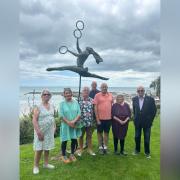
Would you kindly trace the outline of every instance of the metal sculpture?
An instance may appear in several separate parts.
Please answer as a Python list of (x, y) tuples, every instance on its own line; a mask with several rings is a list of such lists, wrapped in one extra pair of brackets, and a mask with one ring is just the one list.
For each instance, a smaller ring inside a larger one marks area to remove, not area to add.
[(80, 75), (79, 84), (79, 92), (78, 101), (79, 101), (81, 85), (81, 76), (85, 77), (89, 77), (98, 78), (103, 80), (107, 80), (110, 78), (103, 77), (96, 74), (91, 74), (93, 73), (88, 72), (88, 67), (85, 67), (84, 69), (84, 64), (85, 62), (91, 54), (92, 54), (98, 65), (101, 62), (103, 62), (103, 60), (98, 53), (94, 51), (94, 49), (90, 47), (86, 47), (86, 48), (83, 52), (79, 46), (79, 40), (82, 36), (82, 32), (81, 32), (84, 28), (84, 22), (80, 20), (79, 19), (76, 23), (76, 28), (73, 32), (73, 34), (76, 39), (76, 46), (78, 53), (69, 50), (67, 46), (61, 46), (59, 49), (59, 53), (61, 54), (65, 54), (68, 52), (77, 57), (77, 65), (71, 66), (67, 66), (57, 67), (47, 68), (47, 71), (58, 71), (69, 70), (79, 74)]

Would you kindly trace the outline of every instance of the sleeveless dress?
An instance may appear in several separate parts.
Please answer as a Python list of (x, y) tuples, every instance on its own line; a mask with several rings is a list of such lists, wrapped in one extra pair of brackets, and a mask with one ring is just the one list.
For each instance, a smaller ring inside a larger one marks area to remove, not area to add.
[(40, 141), (38, 138), (36, 131), (34, 129), (34, 142), (33, 147), (35, 151), (42, 150), (50, 150), (54, 148), (54, 122), (55, 124), (54, 115), (54, 108), (50, 103), (50, 108), (48, 111), (42, 104), (38, 106), (39, 111), (40, 111), (38, 119), (38, 124), (41, 131), (44, 135), (44, 141)]

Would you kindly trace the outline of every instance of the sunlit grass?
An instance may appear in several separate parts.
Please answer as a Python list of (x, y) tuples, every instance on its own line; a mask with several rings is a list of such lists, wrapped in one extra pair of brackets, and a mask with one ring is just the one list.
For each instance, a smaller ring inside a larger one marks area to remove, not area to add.
[[(151, 159), (146, 159), (144, 154), (143, 137), (142, 138), (141, 147), (141, 151), (140, 155), (136, 156), (131, 155), (134, 149), (134, 127), (132, 122), (130, 122), (128, 131), (125, 143), (125, 150), (129, 153), (127, 157), (118, 156), (113, 154), (113, 147), (112, 132), (110, 133), (109, 146), (110, 154), (106, 155), (101, 155), (97, 154), (97, 156), (93, 157), (84, 152), (82, 157), (78, 158), (77, 162), (69, 164), (64, 164), (60, 161), (51, 161), (50, 163), (56, 166), (56, 170), (51, 170), (43, 169), (42, 166), (43, 160), (41, 160), (40, 165), (40, 173), (37, 175), (33, 175), (32, 172), (34, 153), (32, 148), (32, 144), (24, 145), (20, 145), (20, 178), (26, 180), (39, 179), (46, 180), (57, 180), (55, 179), (64, 180), (64, 179), (79, 180), (83, 179), (90, 180), (122, 180), (156, 180), (160, 180), (160, 117), (158, 116), (154, 121), (151, 133)], [(60, 149), (60, 142), (59, 138), (56, 138), (56, 148), (51, 151), (51, 156), (55, 156), (59, 153)], [(97, 151), (97, 135), (94, 131), (93, 138), (94, 151)]]

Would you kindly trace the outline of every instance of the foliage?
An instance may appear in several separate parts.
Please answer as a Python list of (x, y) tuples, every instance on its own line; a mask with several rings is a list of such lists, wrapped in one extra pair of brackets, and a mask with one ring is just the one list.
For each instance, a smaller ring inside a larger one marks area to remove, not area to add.
[(55, 120), (56, 126), (56, 130), (54, 136), (57, 137), (58, 137), (60, 133), (61, 119), (58, 117), (56, 117)]
[(160, 75), (158, 78), (151, 82), (150, 87), (151, 88), (153, 88), (156, 92), (156, 96), (160, 97), (160, 82), (161, 84), (160, 79)]
[(23, 115), (20, 119), (20, 144), (25, 144), (30, 143), (33, 141), (33, 137), (34, 135), (33, 134), (34, 130), (32, 122), (32, 115), (31, 113), (27, 115)]
[[(20, 119), (20, 144), (25, 144), (34, 142), (33, 141), (34, 133), (34, 129), (32, 121), (33, 114), (31, 111), (30, 113), (26, 115), (24, 113)], [(55, 120), (56, 126), (55, 137), (59, 136), (59, 134), (61, 122), (60, 118), (58, 116), (58, 111), (55, 111)]]

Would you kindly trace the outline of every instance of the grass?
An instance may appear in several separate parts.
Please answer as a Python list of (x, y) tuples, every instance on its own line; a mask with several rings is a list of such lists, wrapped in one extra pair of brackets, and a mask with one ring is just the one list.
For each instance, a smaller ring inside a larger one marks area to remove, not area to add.
[[(82, 157), (78, 158), (77, 162), (69, 164), (64, 164), (60, 161), (53, 161), (49, 163), (56, 165), (55, 170), (48, 170), (42, 168), (43, 160), (41, 160), (40, 165), (40, 172), (37, 176), (32, 174), (33, 161), (34, 153), (32, 148), (32, 144), (22, 145), (20, 147), (20, 178), (23, 180), (52, 180), (57, 180), (55, 179), (64, 180), (70, 180), (68, 179), (77, 180), (75, 179), (82, 180), (119, 180), (119, 179), (126, 180), (160, 180), (160, 118), (159, 116), (155, 118), (151, 133), (151, 159), (146, 159), (144, 154), (143, 137), (142, 138), (141, 147), (141, 151), (140, 155), (136, 156), (131, 155), (134, 149), (135, 144), (134, 141), (134, 127), (132, 122), (129, 123), (129, 127), (125, 143), (125, 150), (129, 153), (127, 157), (118, 156), (113, 154), (113, 146), (112, 133), (110, 133), (109, 146), (110, 154), (106, 155), (101, 155), (97, 154), (94, 158), (85, 152), (83, 153)], [(60, 142), (59, 137), (55, 139), (56, 144), (55, 149), (51, 151), (51, 156), (55, 156), (59, 153), (60, 149)], [(97, 151), (97, 135), (94, 131), (93, 138), (94, 151)]]

